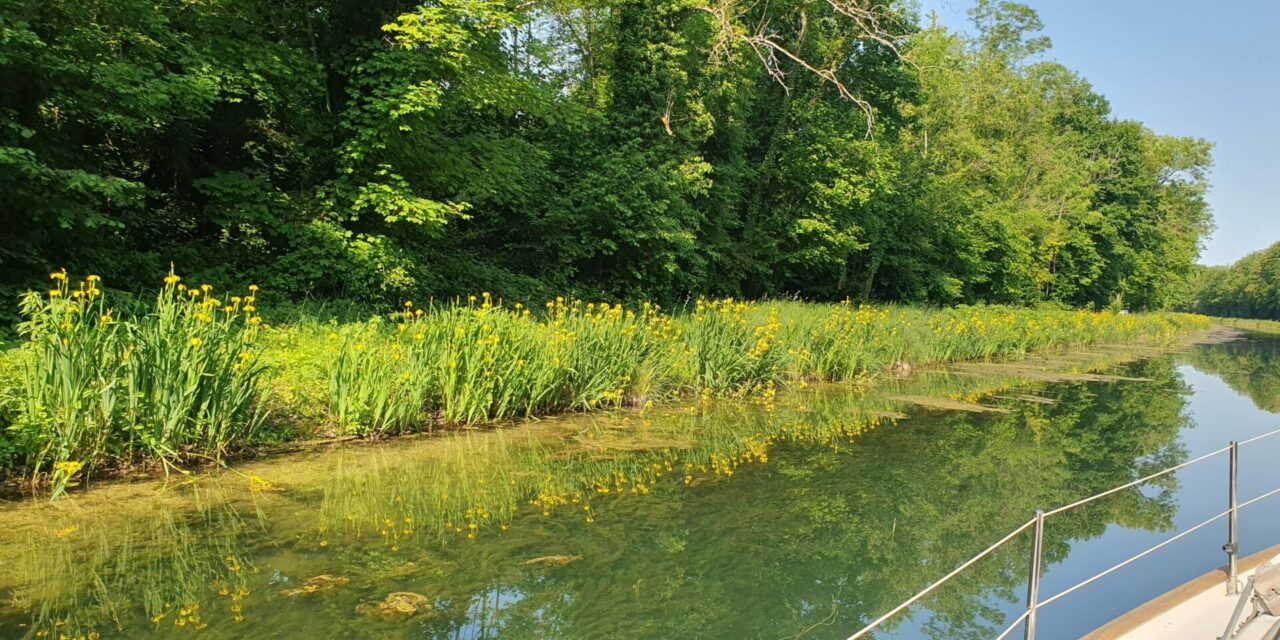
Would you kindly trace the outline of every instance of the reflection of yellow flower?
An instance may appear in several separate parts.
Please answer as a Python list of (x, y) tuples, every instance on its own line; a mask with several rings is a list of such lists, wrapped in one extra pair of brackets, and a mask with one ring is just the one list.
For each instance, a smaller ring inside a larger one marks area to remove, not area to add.
[(251, 475), (249, 478), (249, 488), (251, 492), (258, 493), (272, 489), (272, 484), (268, 481), (257, 475)]

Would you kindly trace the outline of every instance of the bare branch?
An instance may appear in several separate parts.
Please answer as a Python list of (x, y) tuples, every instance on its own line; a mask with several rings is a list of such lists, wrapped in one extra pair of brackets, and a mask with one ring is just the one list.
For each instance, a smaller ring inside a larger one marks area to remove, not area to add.
[[(769, 76), (789, 95), (791, 86), (788, 81), (786, 68), (791, 65), (818, 77), (833, 87), (841, 97), (855, 104), (865, 114), (867, 125), (867, 138), (872, 136), (875, 114), (872, 104), (855, 94), (839, 77), (838, 70), (841, 59), (835, 59), (825, 66), (819, 66), (809, 61), (779, 41), (777, 33), (771, 29), (767, 19), (767, 11), (762, 11), (760, 21), (749, 31), (742, 17), (751, 7), (743, 8), (739, 0), (711, 0), (696, 8), (710, 15), (716, 23), (718, 36), (712, 47), (713, 59), (731, 59), (734, 45), (747, 45), (761, 62)], [(886, 47), (902, 60), (912, 64), (903, 54), (899, 46), (901, 36), (896, 34), (906, 33), (907, 29), (885, 9), (887, 5), (881, 0), (823, 0), (834, 12), (850, 20), (858, 36)], [(808, 14), (802, 9), (800, 15), (800, 43), (808, 29)]]

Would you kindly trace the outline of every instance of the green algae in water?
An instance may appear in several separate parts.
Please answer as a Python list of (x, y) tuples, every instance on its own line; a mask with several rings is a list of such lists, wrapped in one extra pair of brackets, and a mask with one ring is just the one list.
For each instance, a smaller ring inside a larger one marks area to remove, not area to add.
[[(1151, 359), (1109, 373), (1153, 382), (1026, 381), (1026, 361), (985, 371), (939, 371), (859, 388), (826, 385), (739, 402), (707, 401), (681, 407), (599, 416), (556, 418), (499, 430), (311, 452), (243, 466), (240, 474), (210, 474), (162, 491), (150, 483), (103, 486), (57, 503), (13, 503), (0, 511), (0, 590), (13, 595), (0, 608), (0, 632), (6, 637), (101, 634), (105, 637), (295, 637), (322, 633), (337, 637), (479, 638), (606, 637), (841, 638), (1024, 521), (1035, 508), (1067, 502), (1186, 458), (1175, 436), (1185, 425), (1184, 388), (1169, 359)], [(1021, 539), (927, 601), (934, 638), (993, 627), (1003, 619), (989, 599), (1014, 601), (1025, 569), (1027, 541)], [(1050, 537), (1046, 557), (1051, 564), (1066, 556), (1069, 540), (1097, 536), (1111, 523), (1151, 530), (1169, 528), (1174, 509), (1171, 478), (1142, 493), (1122, 493), (1061, 521)], [(1060, 354), (1039, 365), (1071, 376), (1128, 359), (1132, 351)], [(931, 410), (893, 399), (897, 395), (989, 403), (1003, 412), (978, 415)]]

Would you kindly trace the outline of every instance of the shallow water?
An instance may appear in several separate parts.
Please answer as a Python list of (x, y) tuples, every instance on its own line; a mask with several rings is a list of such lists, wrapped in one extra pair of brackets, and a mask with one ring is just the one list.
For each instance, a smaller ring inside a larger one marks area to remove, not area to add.
[[(0, 637), (79, 635), (138, 638), (192, 634), (206, 637), (571, 638), (843, 638), (1027, 520), (1037, 508), (1051, 508), (1280, 426), (1280, 339), (1256, 338), (1157, 355), (1148, 350), (1099, 349), (1008, 364), (959, 367), (856, 388), (824, 386), (657, 410), (554, 419), (497, 429), (285, 455), (184, 481), (103, 484), (55, 503), (15, 501), (0, 506)], [(1048, 521), (1043, 594), (1048, 596), (1225, 507), (1225, 456), (1135, 490), (1124, 492)], [(1226, 524), (1215, 524), (1041, 611), (1040, 638), (1074, 638), (1161, 591), (1222, 564)], [(1021, 610), (1030, 540), (1025, 535), (922, 603), (876, 637), (988, 638)], [(1244, 554), (1280, 542), (1280, 508), (1265, 502), (1241, 512), (1241, 540)], [(1242, 450), (1241, 499), (1269, 490), (1265, 475), (1280, 451), (1280, 436)], [(399, 608), (375, 605), (395, 591), (422, 595), (399, 598)]]

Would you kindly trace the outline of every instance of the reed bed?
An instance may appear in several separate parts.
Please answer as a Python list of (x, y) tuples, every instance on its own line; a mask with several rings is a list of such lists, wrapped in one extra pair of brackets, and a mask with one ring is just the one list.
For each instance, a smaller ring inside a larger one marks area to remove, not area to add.
[(5, 357), (21, 374), (0, 386), (11, 424), (0, 448), (10, 447), (8, 468), (51, 480), (54, 494), (108, 464), (157, 459), (170, 468), (193, 458), (216, 458), (263, 441), (317, 435), (373, 437), (539, 415), (623, 406), (647, 407), (680, 397), (761, 398), (790, 383), (818, 381), (850, 382), (930, 363), (987, 359), (1058, 347), (1162, 340), (1210, 326), (1207, 317), (1172, 313), (1140, 314), (983, 306), (942, 309), (780, 301), (698, 300), (671, 313), (649, 303), (630, 308), (616, 303), (555, 299), (536, 309), (506, 304), (486, 293), (423, 308), (407, 300), (401, 309), (360, 322), (324, 323), (302, 320), (271, 330), (257, 311), (256, 286), (241, 295), (218, 297), (208, 284), (189, 288), (170, 272), (148, 313), (128, 318), (114, 318), (96, 275), (72, 286), (66, 273), (56, 272), (49, 292), (27, 294), (23, 299), (22, 347)]
[(219, 299), (209, 285), (187, 288), (173, 272), (167, 276), (150, 313), (135, 318), (117, 319), (107, 304), (97, 276), (91, 275), (73, 286), (65, 272), (51, 273), (53, 287), (46, 294), (29, 293), (20, 301), (23, 317), (16, 417), (9, 429), (29, 471), (35, 477), (48, 470), (54, 495), (106, 463), (144, 458), (163, 462), (166, 467), (189, 456), (216, 457), (250, 439), (263, 422), (263, 382), (267, 372), (257, 340), (263, 323), (256, 311), (253, 285), (246, 295)]
[[(599, 504), (622, 495), (647, 494), (663, 481), (684, 485), (733, 476), (743, 465), (768, 464), (770, 454), (780, 443), (837, 449), (853, 446), (864, 433), (895, 422), (911, 405), (898, 395), (973, 403), (1011, 389), (1026, 389), (1025, 370), (1036, 368), (1048, 377), (1113, 366), (1130, 358), (1129, 352), (1119, 349), (1025, 363), (1019, 366), (995, 365), (985, 376), (936, 374), (889, 381), (865, 391), (846, 385), (817, 385), (778, 397), (766, 388), (736, 399), (699, 398), (682, 406), (606, 414), (600, 417), (547, 425), (534, 431), (465, 431), (434, 442), (429, 449), (348, 450), (324, 473), (316, 529), (306, 537), (316, 550), (371, 540), (392, 554), (422, 539), (445, 543), (475, 540), (480, 534), (513, 526), (525, 504), (534, 508), (524, 514), (544, 517), (568, 513), (592, 525)], [(1037, 412), (1014, 400), (1003, 405), (1033, 415)]]
[(939, 310), (784, 302), (759, 303), (730, 300), (700, 300), (683, 313), (665, 314), (652, 304), (633, 311), (616, 304), (554, 300), (536, 314), (520, 305), (507, 307), (486, 295), (423, 310), (410, 303), (390, 318), (337, 328), (332, 332), (328, 370), (330, 413), (339, 432), (360, 435), (399, 433), (436, 425), (468, 425), (502, 419), (623, 405), (639, 406), (684, 395), (740, 397), (796, 381), (854, 381), (897, 367), (1022, 354), (1041, 349), (1105, 342), (1119, 343), (1165, 338), (1208, 327), (1208, 318), (1178, 314), (1127, 314), (982, 306)]

